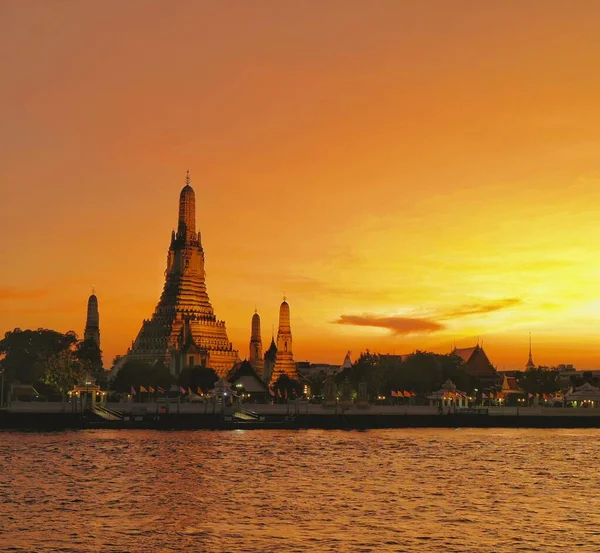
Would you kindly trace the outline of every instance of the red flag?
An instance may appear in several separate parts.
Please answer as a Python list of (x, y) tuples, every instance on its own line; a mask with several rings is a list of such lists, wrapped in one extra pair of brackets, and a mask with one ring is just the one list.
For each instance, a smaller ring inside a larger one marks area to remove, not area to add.
[(413, 391), (411, 391), (410, 394), (411, 397), (416, 397), (416, 393)]
[(132, 384), (131, 389), (131, 395), (136, 395), (136, 391), (134, 387), (133, 386)]
[(269, 391), (269, 393), (271, 396), (275, 396), (275, 392), (270, 388), (268, 389)]
[(533, 394), (529, 393), (528, 392), (528, 397), (529, 399), (533, 398)]
[(197, 392), (199, 395), (203, 395), (203, 393), (202, 389), (198, 386), (197, 388)]
[(180, 384), (180, 393), (185, 394), (186, 392), (186, 391)]
[(404, 397), (409, 398), (411, 397), (410, 392), (406, 391), (403, 392)]
[(155, 390), (151, 385), (150, 387), (149, 385), (148, 390), (150, 393), (154, 393), (155, 391)]
[(391, 392), (391, 396), (393, 397), (397, 397), (398, 396), (397, 392), (392, 390)]

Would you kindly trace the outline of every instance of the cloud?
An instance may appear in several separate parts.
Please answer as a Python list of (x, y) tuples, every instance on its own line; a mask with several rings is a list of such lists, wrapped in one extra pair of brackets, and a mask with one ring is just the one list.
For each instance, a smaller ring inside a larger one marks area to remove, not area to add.
[(430, 333), (442, 330), (446, 327), (434, 321), (426, 319), (396, 316), (391, 316), (383, 317), (370, 314), (364, 314), (362, 315), (342, 315), (334, 322), (337, 324), (383, 328), (390, 330), (393, 334), (402, 335)]
[(43, 298), (48, 295), (48, 291), (41, 289), (22, 289), (14, 287), (0, 287), (0, 301), (13, 300), (35, 300)]
[(459, 318), (479, 314), (484, 314), (501, 310), (516, 306), (521, 304), (522, 300), (518, 298), (504, 298), (502, 299), (461, 305), (447, 311), (441, 313), (436, 317), (443, 320)]

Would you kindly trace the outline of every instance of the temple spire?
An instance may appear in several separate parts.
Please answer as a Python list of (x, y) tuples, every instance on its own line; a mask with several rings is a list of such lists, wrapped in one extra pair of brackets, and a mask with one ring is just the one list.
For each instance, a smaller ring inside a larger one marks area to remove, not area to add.
[(184, 238), (188, 242), (196, 239), (196, 235), (195, 214), (196, 210), (195, 205), (195, 193), (190, 184), (191, 180), (189, 170), (186, 172), (185, 185), (181, 191), (179, 203), (178, 234), (179, 238)]
[(251, 336), (249, 346), (249, 361), (252, 366), (258, 375), (262, 377), (264, 368), (263, 352), (261, 334), (260, 317), (255, 307), (255, 311), (252, 317), (251, 330)]
[(274, 368), (271, 377), (271, 385), (273, 385), (282, 374), (286, 374), (290, 379), (297, 379), (297, 369), (293, 358), (292, 337), (290, 319), (290, 308), (285, 298), (280, 307), (279, 318), (279, 324), (277, 338), (277, 351)]
[(529, 334), (529, 354), (528, 361), (526, 365), (527, 369), (531, 368), (535, 368), (535, 365), (532, 358), (532, 346), (531, 331)]
[(99, 348), (100, 346), (99, 315), (98, 300), (93, 286), (92, 288), (92, 294), (88, 297), (86, 323), (84, 331), (84, 340), (92, 339)]

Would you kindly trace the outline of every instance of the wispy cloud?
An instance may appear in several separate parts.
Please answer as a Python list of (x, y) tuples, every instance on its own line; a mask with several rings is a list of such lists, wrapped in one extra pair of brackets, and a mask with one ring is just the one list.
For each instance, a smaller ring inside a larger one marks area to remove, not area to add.
[(48, 295), (48, 290), (40, 289), (25, 289), (14, 287), (0, 287), (0, 301), (15, 300), (34, 300), (43, 298)]
[(429, 333), (443, 330), (445, 326), (434, 321), (426, 319), (397, 316), (391, 316), (383, 317), (370, 314), (364, 314), (362, 315), (342, 315), (334, 322), (337, 324), (383, 328), (390, 330), (393, 334), (404, 335)]
[(479, 314), (485, 314), (513, 307), (522, 304), (522, 300), (519, 298), (504, 298), (496, 300), (486, 301), (460, 305), (447, 311), (444, 311), (437, 314), (436, 318), (444, 320), (453, 319)]
[(517, 306), (523, 303), (520, 298), (501, 298), (501, 299), (464, 304), (445, 310), (429, 312), (423, 317), (423, 313), (413, 316), (398, 316), (394, 315), (384, 316), (366, 313), (355, 315), (343, 314), (333, 323), (337, 324), (381, 328), (389, 329), (393, 334), (402, 335), (431, 333), (446, 330), (446, 325), (442, 321), (452, 320), (475, 315), (481, 315)]

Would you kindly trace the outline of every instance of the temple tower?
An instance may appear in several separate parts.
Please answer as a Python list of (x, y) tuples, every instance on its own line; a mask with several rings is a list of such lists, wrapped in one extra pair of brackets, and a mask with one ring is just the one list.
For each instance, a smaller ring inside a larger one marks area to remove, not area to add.
[(99, 349), (100, 345), (99, 315), (98, 303), (98, 299), (93, 288), (92, 293), (88, 299), (86, 325), (84, 331), (84, 340), (94, 340)]
[(279, 320), (279, 326), (277, 336), (277, 351), (274, 368), (271, 377), (271, 385), (279, 378), (281, 374), (285, 374), (292, 379), (297, 379), (297, 369), (293, 358), (292, 343), (292, 338), (290, 320), (290, 311), (289, 306), (285, 297), (280, 307)]
[(251, 326), (251, 336), (249, 346), (249, 361), (258, 376), (262, 377), (264, 370), (264, 364), (260, 322), (260, 317), (255, 308), (255, 313), (253, 314)]
[(149, 362), (161, 361), (171, 368), (171, 372), (176, 376), (186, 367), (201, 366), (212, 368), (222, 378), (240, 358), (228, 339), (224, 321), (217, 320), (206, 289), (205, 274), (205, 257), (200, 233), (196, 231), (195, 208), (195, 194), (188, 171), (183, 188), (180, 193), (177, 232), (173, 231), (167, 257), (166, 278), (162, 294), (151, 319), (143, 321), (142, 327), (128, 354), (128, 358)]
[(535, 368), (535, 363), (533, 362), (532, 355), (532, 351), (531, 332), (529, 335), (529, 355), (527, 363), (525, 367), (526, 369), (530, 369)]

